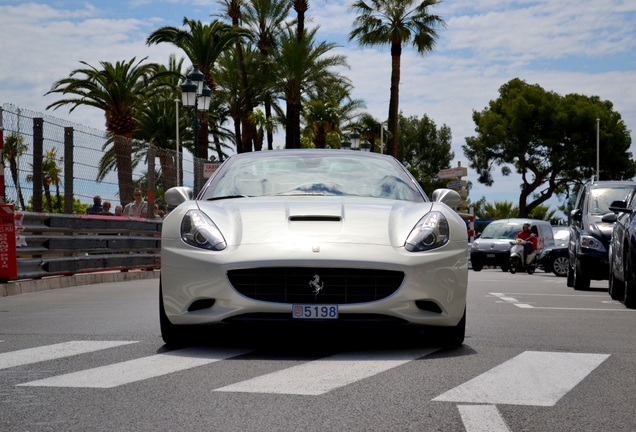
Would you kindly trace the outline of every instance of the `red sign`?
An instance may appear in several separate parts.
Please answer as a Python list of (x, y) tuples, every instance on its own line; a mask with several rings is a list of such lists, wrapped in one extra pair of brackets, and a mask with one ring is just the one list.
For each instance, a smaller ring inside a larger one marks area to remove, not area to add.
[(207, 179), (213, 175), (215, 171), (219, 168), (221, 164), (219, 163), (205, 163), (204, 166), (203, 177)]
[(17, 264), (16, 237), (15, 226), (14, 204), (0, 204), (0, 281), (16, 278), (18, 273)]
[(467, 176), (467, 167), (457, 167), (455, 168), (443, 169), (439, 171), (437, 176), (441, 179), (458, 177)]

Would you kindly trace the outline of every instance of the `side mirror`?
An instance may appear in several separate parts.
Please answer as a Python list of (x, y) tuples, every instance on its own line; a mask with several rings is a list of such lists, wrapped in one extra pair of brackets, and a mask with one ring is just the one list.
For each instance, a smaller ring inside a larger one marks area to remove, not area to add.
[(164, 198), (167, 204), (177, 206), (186, 201), (193, 199), (193, 190), (187, 187), (180, 186), (176, 187), (173, 187), (164, 193)]
[(570, 217), (572, 220), (579, 221), (579, 223), (582, 219), (582, 214), (580, 209), (575, 209), (570, 212)]
[(610, 212), (602, 216), (601, 221), (607, 223), (615, 223), (617, 219), (617, 214), (613, 212)]
[(610, 204), (609, 209), (610, 210), (615, 213), (621, 212), (628, 213), (632, 214), (632, 210), (627, 208), (627, 202), (623, 200), (616, 200), (618, 201), (614, 201)]
[(441, 202), (456, 210), (461, 204), (462, 199), (459, 193), (455, 190), (442, 188), (434, 191), (432, 195), (432, 201), (437, 202)]

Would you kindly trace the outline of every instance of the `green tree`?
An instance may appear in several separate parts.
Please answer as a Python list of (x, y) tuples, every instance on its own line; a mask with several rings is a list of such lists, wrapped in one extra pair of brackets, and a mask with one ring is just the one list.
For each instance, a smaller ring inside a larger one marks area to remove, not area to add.
[[(381, 130), (381, 122), (368, 113), (362, 113), (355, 120), (350, 116), (343, 116), (341, 123), (344, 123), (344, 131), (357, 131), (361, 134), (360, 140), (368, 140), (371, 145), (370, 152), (383, 152), (383, 150), (380, 146)], [(364, 106), (363, 102), (361, 107)], [(386, 135), (384, 137), (386, 141)]]
[(28, 147), (24, 142), (24, 138), (15, 134), (11, 134), (5, 137), (3, 154), (4, 160), (9, 162), (9, 166), (12, 178), (16, 189), (17, 197), (21, 209), (25, 209), (25, 203), (19, 181), (18, 168), (18, 159), (27, 151)]
[[(214, 93), (216, 89), (216, 84), (213, 78), (213, 71), (218, 58), (231, 47), (237, 36), (236, 32), (228, 25), (219, 20), (215, 20), (208, 24), (204, 24), (200, 21), (191, 20), (184, 17), (182, 25), (188, 29), (171, 26), (161, 27), (149, 35), (145, 43), (149, 45), (161, 43), (169, 43), (183, 50), (188, 58), (204, 75), (204, 81)], [(198, 147), (195, 151), (195, 156), (207, 160), (209, 143), (208, 134), (208, 113), (196, 111), (196, 115), (202, 126), (198, 131)]]
[[(56, 196), (52, 196), (52, 209), (49, 213), (64, 213), (63, 209), (64, 207), (64, 196), (65, 195), (61, 194)], [(80, 203), (82, 202), (77, 198), (73, 198), (73, 214), (86, 214), (89, 204)], [(31, 196), (24, 210), (30, 212), (34, 211), (33, 202), (33, 196)]]
[(136, 127), (135, 117), (136, 111), (150, 96), (167, 84), (162, 80), (159, 65), (152, 63), (142, 64), (147, 58), (138, 61), (134, 58), (128, 61), (119, 61), (114, 64), (109, 62), (100, 62), (101, 68), (94, 67), (85, 62), (79, 62), (87, 67), (73, 70), (69, 77), (55, 82), (48, 94), (57, 93), (67, 96), (49, 105), (46, 109), (70, 105), (70, 113), (79, 106), (91, 106), (104, 111), (107, 131), (113, 138), (116, 160), (120, 199), (123, 205), (132, 201), (132, 151), (131, 144), (133, 132)]
[[(370, 126), (362, 123), (360, 118), (354, 127), (353, 121), (355, 117), (360, 116), (360, 110), (366, 107), (363, 101), (358, 99), (352, 99), (351, 94), (353, 87), (348, 79), (340, 76), (331, 82), (327, 82), (308, 91), (306, 95), (302, 116), (305, 126), (304, 132), (315, 148), (338, 148), (343, 134), (343, 130), (351, 130), (355, 127), (360, 130), (368, 128), (372, 131), (378, 122), (370, 116), (364, 119), (374, 123)], [(368, 139), (373, 140), (369, 135)]]
[[(243, 15), (244, 23), (254, 35), (255, 43), (262, 57), (261, 66), (268, 69), (275, 66), (271, 61), (273, 51), (276, 49), (278, 37), (286, 26), (285, 22), (292, 4), (287, 0), (253, 0), (246, 3)], [(264, 119), (259, 123), (265, 127), (268, 150), (273, 150), (273, 135), (275, 127), (272, 111), (275, 95), (273, 91), (274, 84), (272, 74), (261, 74), (269, 81), (263, 96), (264, 114)]]
[[(54, 146), (52, 149), (47, 151), (42, 162), (42, 181), (47, 204), (47, 208), (49, 212), (61, 213), (63, 208), (63, 202), (61, 198), (59, 187), (60, 186), (62, 169), (57, 164), (57, 150)], [(54, 202), (50, 189), (51, 185), (55, 186), (56, 193)], [(27, 176), (27, 181), (32, 182), (34, 178), (32, 174)], [(41, 193), (41, 191), (34, 191), (34, 193)]]
[(479, 209), (479, 212), (475, 212), (475, 215), (482, 219), (493, 220), (515, 218), (519, 216), (519, 210), (517, 206), (515, 206), (513, 202), (509, 201), (497, 201), (493, 203), (485, 202), (483, 208)]
[(297, 24), (296, 36), (299, 43), (301, 43), (305, 35), (305, 15), (309, 7), (309, 0), (292, 0), (292, 5), (297, 14), (296, 24)]
[(398, 158), (398, 138), (399, 86), (401, 71), (401, 56), (404, 45), (412, 45), (419, 54), (424, 54), (432, 51), (438, 38), (438, 29), (446, 27), (446, 23), (441, 17), (429, 13), (430, 9), (442, 0), (370, 0), (370, 2), (359, 0), (352, 5), (351, 9), (359, 14), (355, 19), (353, 24), (354, 28), (350, 33), (349, 40), (357, 39), (359, 46), (389, 46), (391, 57), (391, 72), (390, 95), (388, 119), (389, 140), (388, 145), (388, 153)]
[[(253, 147), (253, 133), (252, 110), (255, 105), (253, 98), (252, 88), (250, 85), (243, 47), (241, 39), (236, 38), (234, 48), (234, 55), (236, 56), (237, 66), (240, 88), (240, 117), (241, 133), (237, 140), (237, 153), (252, 151)], [(232, 23), (232, 28), (236, 31), (242, 30), (241, 26), (242, 18), (242, 0), (220, 0), (219, 3), (224, 6), (226, 12)]]
[(405, 117), (400, 114), (398, 123), (400, 132), (398, 156), (420, 183), (426, 192), (430, 195), (437, 188), (445, 187), (447, 180), (437, 178), (437, 173), (442, 169), (449, 168), (455, 155), (451, 148), (452, 137), (450, 128), (444, 124), (438, 129), (434, 121), (425, 115), (420, 120), (417, 116)]
[[(176, 152), (177, 112), (175, 101), (177, 94), (176, 89), (178, 85), (183, 64), (183, 59), (177, 61), (175, 55), (170, 55), (168, 67), (160, 66), (171, 73), (163, 77), (167, 85), (165, 89), (154, 94), (149, 97), (135, 115), (136, 128), (133, 134), (133, 138), (146, 144), (141, 146), (143, 156), (149, 155), (148, 146), (154, 147), (156, 156), (159, 160), (164, 181), (169, 189), (177, 184), (176, 172), (177, 156)], [(179, 126), (180, 132), (180, 137), (188, 137), (181, 130), (185, 131), (188, 120), (188, 115), (180, 110)], [(138, 147), (133, 145), (133, 149)]]
[(329, 55), (338, 45), (325, 42), (316, 43), (315, 38), (318, 28), (306, 32), (302, 40), (298, 41), (293, 31), (289, 29), (284, 32), (280, 40), (280, 50), (276, 51), (274, 58), (276, 81), (284, 97), (286, 104), (285, 124), (286, 132), (286, 148), (300, 148), (300, 117), (302, 108), (303, 94), (325, 85), (338, 79), (343, 80), (342, 76), (336, 73), (332, 68), (347, 66), (345, 57), (341, 55)]
[(572, 186), (584, 181), (593, 175), (596, 156), (596, 118), (601, 119), (600, 157), (603, 177), (609, 179), (628, 179), (636, 175), (636, 165), (629, 152), (631, 141), (630, 133), (611, 103), (598, 98), (573, 94), (562, 97), (555, 93), (546, 91), (536, 84), (531, 85), (516, 77), (500, 88), (500, 97), (490, 102), (488, 107), (481, 112), (473, 111), (473, 119), (476, 125), (477, 137), (466, 137), (466, 143), (462, 147), (471, 167), (479, 173), (478, 181), (489, 186), (493, 184), (492, 170), (495, 165), (502, 167), (501, 172), (505, 177), (512, 172), (511, 165), (522, 178), (518, 207), (520, 217), (526, 217), (538, 206), (544, 203), (554, 195), (567, 197)]

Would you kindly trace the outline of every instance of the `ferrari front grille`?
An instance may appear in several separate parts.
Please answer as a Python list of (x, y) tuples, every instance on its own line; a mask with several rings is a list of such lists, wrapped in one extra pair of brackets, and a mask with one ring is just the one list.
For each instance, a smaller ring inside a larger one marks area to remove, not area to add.
[(228, 271), (228, 277), (231, 284), (238, 292), (247, 297), (262, 301), (282, 303), (323, 304), (347, 304), (371, 302), (385, 298), (397, 291), (402, 283), (404, 276), (403, 272), (375, 269), (274, 267), (276, 268), (257, 268), (233, 270)]

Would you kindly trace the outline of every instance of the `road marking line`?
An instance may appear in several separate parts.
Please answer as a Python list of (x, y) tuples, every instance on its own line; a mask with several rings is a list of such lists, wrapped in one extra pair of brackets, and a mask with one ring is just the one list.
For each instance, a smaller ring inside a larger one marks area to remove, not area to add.
[(17, 386), (102, 388), (110, 388), (201, 366), (247, 353), (249, 350), (212, 350), (208, 348), (188, 348), (179, 350), (86, 370), (20, 384)]
[(265, 393), (304, 395), (320, 395), (360, 380), (367, 378), (438, 351), (436, 348), (422, 350), (358, 352), (341, 353), (261, 376), (220, 388), (214, 391), (232, 392)]
[(604, 361), (608, 358), (609, 354), (595, 354), (552, 352), (541, 352), (527, 351), (433, 399), (435, 401), (471, 403), (543, 406), (553, 406), (568, 392)]
[(566, 310), (589, 311), (612, 311), (617, 312), (615, 311), (622, 312), (636, 312), (636, 310), (632, 309), (622, 308), (585, 308), (563, 307), (532, 307), (535, 309), (539, 309), (560, 310)]
[(505, 294), (501, 293), (489, 293), (492, 295), (498, 298), (502, 301), (513, 303), (519, 302), (518, 301), (518, 300)]
[[(565, 310), (588, 311), (631, 311), (635, 313), (636, 309), (618, 308), (587, 308), (565, 307), (551, 307), (533, 306), (526, 303), (522, 303), (517, 299), (509, 296), (503, 293), (488, 293), (491, 295), (499, 299), (498, 301), (512, 304), (520, 308), (529, 309), (556, 310)], [(596, 296), (592, 295), (580, 296), (572, 295), (574, 297), (585, 298), (585, 297), (589, 298), (606, 297), (604, 296)], [(521, 296), (540, 295), (542, 294), (537, 294), (515, 293), (515, 295)], [(620, 302), (601, 302), (604, 303), (610, 303), (620, 305)], [(556, 296), (553, 294), (546, 294), (546, 296)], [(571, 295), (557, 295), (560, 296), (571, 296)]]
[(129, 344), (138, 343), (135, 341), (71, 341), (62, 343), (4, 353), (0, 353), (0, 370), (8, 368), (62, 358), (115, 347)]
[(510, 430), (501, 416), (496, 406), (492, 405), (458, 405), (458, 407), (462, 421), (467, 432), (510, 432)]

